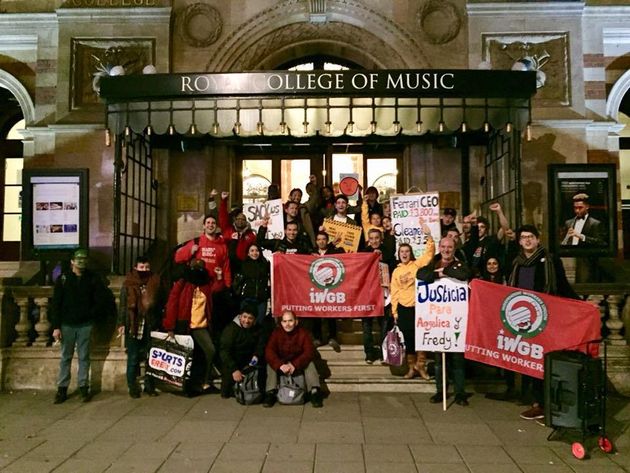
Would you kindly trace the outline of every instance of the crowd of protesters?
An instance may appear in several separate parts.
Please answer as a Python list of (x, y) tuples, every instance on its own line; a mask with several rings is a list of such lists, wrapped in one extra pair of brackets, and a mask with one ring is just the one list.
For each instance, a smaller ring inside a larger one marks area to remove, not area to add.
[[(402, 243), (397, 246), (388, 204), (379, 203), (379, 191), (374, 187), (358, 188), (358, 205), (351, 205), (346, 194), (334, 195), (332, 187), (320, 186), (312, 175), (306, 187), (308, 198), (304, 203), (301, 189), (292, 189), (284, 206), (284, 237), (267, 239), (268, 216), (263, 220), (257, 232), (252, 229), (240, 206), (228, 211), (229, 193), (212, 191), (210, 197), (210, 213), (204, 217), (202, 234), (180, 246), (174, 254), (174, 262), (184, 268), (169, 285), (151, 270), (147, 259), (140, 256), (124, 281), (120, 302), (119, 331), (126, 336), (128, 391), (132, 398), (141, 397), (141, 390), (137, 380), (141, 361), (149, 346), (151, 330), (160, 328), (170, 335), (185, 334), (192, 336), (195, 347), (191, 379), (186, 388), (187, 395), (195, 395), (216, 391), (212, 380), (220, 377), (222, 397), (232, 397), (234, 384), (241, 382), (248, 366), (262, 367), (260, 384), (265, 387), (263, 406), (274, 405), (279, 376), (303, 372), (313, 407), (323, 405), (319, 376), (314, 364), (317, 347), (327, 344), (337, 352), (342, 349), (337, 337), (337, 319), (328, 317), (323, 328), (321, 318), (301, 323), (293, 312), (285, 311), (277, 322), (271, 316), (268, 305), (270, 294), (270, 265), (262, 251), (321, 256), (344, 253), (323, 229), (324, 218), (355, 225), (361, 229), (359, 252), (376, 252), (389, 271), (391, 283), (384, 288), (385, 310), (381, 317), (362, 318), (363, 342), (366, 363), (371, 364), (379, 359), (381, 341), (374, 338), (373, 323), (378, 322), (380, 339), (388, 328), (396, 323), (406, 338), (407, 370), (403, 377), (430, 379), (426, 353), (415, 348), (415, 280), (419, 279), (429, 283), (443, 276), (465, 281), (476, 278), (495, 283), (569, 297), (576, 297), (567, 281), (561, 261), (541, 247), (538, 228), (527, 224), (513, 231), (500, 205), (496, 202), (488, 207), (501, 227), (493, 234), (489, 218), (472, 214), (463, 217), (459, 231), (456, 209), (444, 208), (440, 220), (441, 239), (435, 243), (424, 221), (419, 220), (427, 242), (422, 257), (415, 259), (411, 245)], [(89, 400), (89, 338), (98, 305), (95, 301), (102, 289), (94, 275), (85, 269), (86, 250), (78, 250), (72, 257), (70, 270), (56, 281), (52, 308), (53, 336), (62, 342), (62, 357), (55, 404), (67, 399), (71, 359), (76, 345), (79, 352), (79, 387), (84, 401)], [(516, 393), (514, 373), (507, 371), (505, 375), (506, 391), (487, 396), (497, 400), (522, 400), (529, 395), (533, 405), (521, 415), (527, 419), (541, 419), (543, 399), (541, 381), (523, 376), (521, 393)], [(448, 376), (454, 383), (455, 403), (467, 406), (469, 395), (465, 391), (465, 363), (463, 354), (455, 353), (448, 356)], [(430, 401), (442, 402), (441, 358), (436, 356), (435, 374), (437, 391)], [(144, 382), (145, 395), (157, 395), (153, 380), (147, 375)], [(268, 199), (279, 198), (278, 186), (272, 185), (268, 191)]]

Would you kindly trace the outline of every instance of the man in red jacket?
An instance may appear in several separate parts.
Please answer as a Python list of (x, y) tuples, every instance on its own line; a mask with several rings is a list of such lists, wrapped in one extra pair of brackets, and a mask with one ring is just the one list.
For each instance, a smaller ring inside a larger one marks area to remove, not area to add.
[(238, 264), (246, 259), (249, 246), (257, 241), (257, 233), (252, 230), (244, 213), (239, 211), (234, 217), (234, 221), (230, 223), (230, 217), (228, 211), (228, 202), (229, 192), (223, 191), (221, 194), (221, 200), (219, 208), (219, 226), (224, 240), (228, 247), (229, 255), (232, 266), (235, 270), (238, 270)]
[(215, 268), (221, 269), (226, 287), (231, 286), (231, 273), (227, 247), (218, 227), (216, 218), (211, 215), (206, 215), (204, 219), (202, 235), (197, 239), (191, 240), (178, 249), (174, 257), (176, 263), (187, 263), (194, 259), (200, 259), (204, 261), (206, 270), (210, 275), (215, 274)]
[(304, 372), (306, 387), (309, 392), (313, 407), (318, 408), (323, 406), (323, 398), (320, 387), (319, 376), (313, 362), (315, 349), (310, 335), (305, 329), (299, 326), (297, 318), (291, 310), (286, 310), (282, 313), (280, 327), (275, 328), (265, 348), (265, 356), (267, 363), (267, 372), (266, 391), (263, 403), (263, 407), (272, 407), (277, 399), (278, 373), (286, 375), (292, 375), (297, 372)]

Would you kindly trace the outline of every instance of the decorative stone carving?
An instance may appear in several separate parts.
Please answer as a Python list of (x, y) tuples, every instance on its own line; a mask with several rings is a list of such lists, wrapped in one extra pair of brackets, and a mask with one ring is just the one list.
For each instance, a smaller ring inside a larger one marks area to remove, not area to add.
[(503, 33), (499, 34), (482, 34), (483, 54), (483, 59), (491, 64), (492, 69), (512, 69), (515, 63), (526, 66), (530, 63), (534, 70), (541, 71), (544, 66), (544, 74), (540, 74), (537, 78), (538, 82), (544, 79), (544, 87), (540, 87), (537, 93), (533, 98), (533, 102), (536, 107), (548, 107), (567, 106), (571, 105), (568, 39), (568, 33), (516, 33), (512, 34)]
[[(351, 0), (326, 0), (325, 5), (327, 22), (309, 25), (314, 28), (330, 33), (331, 26), (344, 31), (334, 32), (335, 35), (351, 39), (350, 44), (364, 51), (362, 65), (376, 68), (385, 67), (396, 69), (413, 68), (430, 68), (431, 66), (414, 35), (386, 16), (362, 2)], [(288, 39), (292, 34), (299, 35), (293, 28), (308, 28), (310, 20), (310, 3), (303, 0), (285, 0), (277, 3), (255, 15), (237, 27), (214, 48), (205, 69), (214, 72), (252, 69), (248, 65), (254, 63), (263, 64), (267, 67), (274, 67), (278, 64), (269, 64), (259, 55), (258, 62), (244, 58), (254, 56), (249, 53), (250, 48), (260, 48), (260, 42), (264, 42), (267, 48), (274, 46), (276, 52), (288, 49), (297, 43), (270, 44), (270, 39), (282, 35)], [(320, 36), (312, 34), (314, 30), (310, 29), (310, 41), (330, 42), (326, 34)], [(344, 20), (351, 18), (357, 21), (352, 25)], [(284, 62), (293, 58), (286, 56)]]
[(177, 28), (180, 36), (184, 42), (190, 46), (197, 48), (202, 48), (210, 46), (217, 41), (220, 36), (222, 31), (223, 23), (220, 13), (217, 9), (209, 5), (202, 3), (194, 3), (184, 8), (177, 16)]
[(155, 63), (155, 40), (151, 39), (138, 40), (110, 39), (82, 39), (72, 38), (72, 63), (70, 80), (71, 86), (71, 109), (76, 110), (90, 108), (102, 107), (98, 95), (98, 77), (108, 73), (116, 66), (123, 66), (125, 74), (139, 74), (146, 65)]
[(354, 48), (371, 57), (378, 57), (387, 58), (384, 67), (393, 68), (403, 61), (398, 52), (389, 45), (362, 29), (352, 25), (341, 25), (335, 22), (330, 22), (325, 24), (297, 23), (291, 24), (258, 38), (255, 43), (245, 50), (233, 65), (236, 70), (250, 70), (259, 69), (260, 62), (284, 47), (294, 44), (300, 44), (304, 45), (310, 42), (325, 42), (329, 44), (342, 44), (346, 48)]
[(445, 44), (456, 38), (460, 31), (462, 24), (462, 17), (457, 8), (454, 4), (446, 0), (426, 0), (419, 9), (416, 15), (416, 22), (420, 29), (425, 40), (431, 44), (440, 45)]

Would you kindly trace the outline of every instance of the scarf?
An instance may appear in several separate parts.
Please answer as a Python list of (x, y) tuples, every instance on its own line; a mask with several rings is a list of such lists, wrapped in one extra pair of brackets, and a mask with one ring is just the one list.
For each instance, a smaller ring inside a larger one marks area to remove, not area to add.
[(556, 294), (557, 290), (557, 285), (555, 268), (551, 257), (543, 247), (539, 247), (528, 259), (523, 252), (519, 253), (514, 262), (511, 274), (508, 282), (510, 286), (518, 287), (518, 272), (520, 267), (532, 267), (542, 263), (544, 270), (544, 284), (541, 292), (549, 294)]

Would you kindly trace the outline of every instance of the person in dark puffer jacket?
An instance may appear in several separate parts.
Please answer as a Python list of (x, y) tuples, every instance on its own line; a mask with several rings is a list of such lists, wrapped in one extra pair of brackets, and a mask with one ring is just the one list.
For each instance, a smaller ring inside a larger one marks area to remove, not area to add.
[[(225, 329), (221, 336), (219, 351), (222, 363), (222, 373), (221, 396), (226, 399), (234, 394), (234, 384), (243, 381), (244, 377), (243, 370), (249, 366), (259, 366), (263, 364), (265, 344), (266, 341), (261, 329), (256, 322), (255, 315), (255, 306), (250, 305), (244, 307), (241, 311)], [(264, 386), (264, 370), (259, 369), (259, 386)]]

